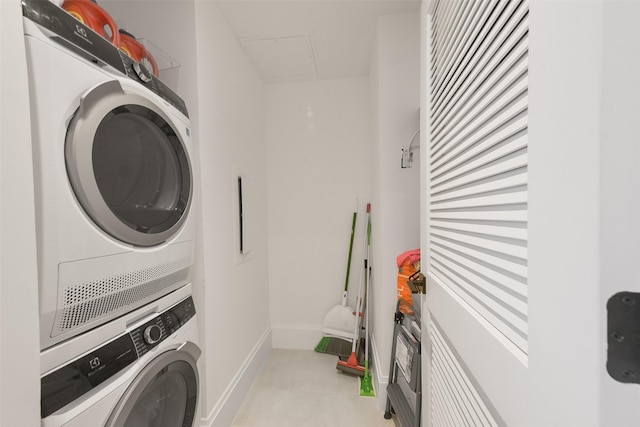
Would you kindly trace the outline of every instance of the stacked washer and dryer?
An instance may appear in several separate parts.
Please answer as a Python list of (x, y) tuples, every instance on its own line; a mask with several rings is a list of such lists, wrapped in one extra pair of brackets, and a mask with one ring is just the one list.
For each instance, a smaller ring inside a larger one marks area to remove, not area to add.
[(41, 373), (41, 418), (44, 427), (193, 427), (200, 397), (198, 361), (200, 354), (197, 321), (189, 280), (194, 257), (195, 217), (193, 206), (194, 179), (190, 161), (191, 140), (188, 114), (184, 101), (138, 62), (54, 3), (47, 0), (23, 0), (24, 30), (29, 76), (33, 145), (37, 233), (40, 321)]

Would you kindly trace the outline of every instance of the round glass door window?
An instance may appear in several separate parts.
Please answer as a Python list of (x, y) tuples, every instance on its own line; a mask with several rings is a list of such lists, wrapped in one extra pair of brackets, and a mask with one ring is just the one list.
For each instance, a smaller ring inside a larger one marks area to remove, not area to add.
[(70, 124), (65, 151), (68, 175), (78, 200), (94, 222), (107, 233), (124, 242), (140, 246), (152, 246), (163, 242), (177, 232), (187, 215), (192, 192), (191, 171), (187, 152), (179, 134), (166, 115), (152, 103), (140, 96), (115, 91), (113, 95), (98, 97), (89, 95), (83, 99), (81, 107)]
[(134, 381), (129, 390), (116, 407), (107, 425), (109, 427), (192, 427), (196, 416), (198, 389), (197, 371), (193, 363), (187, 360), (163, 361), (162, 356), (157, 363), (153, 363)]
[(190, 382), (195, 386), (195, 375), (186, 362), (174, 362), (158, 374), (154, 379), (144, 390), (125, 419), (123, 427), (191, 427), (194, 418), (195, 398), (190, 398), (189, 391)]
[(93, 145), (92, 161), (96, 181), (101, 195), (112, 212), (124, 223), (134, 230), (146, 233), (156, 233), (164, 231), (172, 227), (184, 213), (188, 199), (190, 186), (187, 162), (184, 151), (175, 132), (158, 114), (144, 107), (133, 105), (124, 105), (110, 112), (102, 121), (96, 132)]

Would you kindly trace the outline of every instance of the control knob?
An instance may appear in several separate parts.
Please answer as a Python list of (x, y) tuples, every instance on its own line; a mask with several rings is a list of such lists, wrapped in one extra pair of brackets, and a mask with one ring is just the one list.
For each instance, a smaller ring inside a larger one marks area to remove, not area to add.
[(162, 337), (162, 329), (158, 325), (154, 324), (154, 325), (149, 326), (145, 329), (143, 334), (145, 342), (150, 345), (154, 344), (160, 341)]
[(138, 62), (134, 62), (133, 65), (133, 69), (138, 77), (142, 82), (147, 83), (151, 81), (152, 79), (152, 75), (142, 63)]

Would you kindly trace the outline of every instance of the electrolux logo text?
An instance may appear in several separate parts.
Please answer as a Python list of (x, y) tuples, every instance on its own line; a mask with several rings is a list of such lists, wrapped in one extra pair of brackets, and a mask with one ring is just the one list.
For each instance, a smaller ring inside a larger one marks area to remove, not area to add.
[(94, 43), (89, 39), (88, 35), (87, 30), (80, 25), (76, 24), (76, 28), (74, 32), (75, 35), (81, 38), (90, 44)]

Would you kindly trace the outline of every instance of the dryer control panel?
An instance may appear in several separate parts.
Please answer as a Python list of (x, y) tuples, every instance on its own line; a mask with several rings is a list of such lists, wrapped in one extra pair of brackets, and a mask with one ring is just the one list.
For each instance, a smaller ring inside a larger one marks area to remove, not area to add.
[[(185, 102), (173, 91), (144, 68), (142, 64), (137, 63), (120, 49), (101, 36), (92, 29), (69, 14), (51, 1), (33, 0), (22, 0), (23, 16), (48, 31), (49, 38), (91, 62), (97, 64), (109, 66), (155, 93), (188, 117), (188, 112)], [(141, 70), (136, 73), (135, 68)]]
[(41, 417), (44, 418), (52, 414), (106, 381), (143, 356), (186, 324), (196, 313), (192, 297), (188, 297), (145, 323), (53, 371), (41, 377)]

